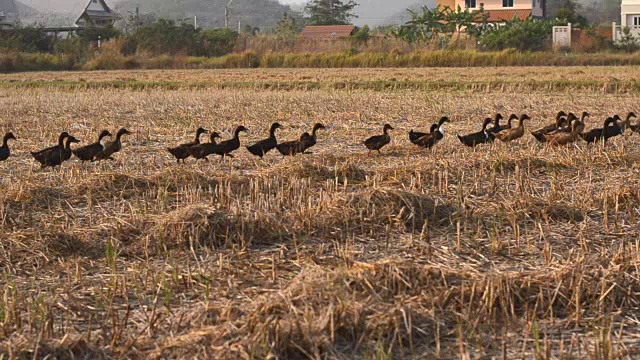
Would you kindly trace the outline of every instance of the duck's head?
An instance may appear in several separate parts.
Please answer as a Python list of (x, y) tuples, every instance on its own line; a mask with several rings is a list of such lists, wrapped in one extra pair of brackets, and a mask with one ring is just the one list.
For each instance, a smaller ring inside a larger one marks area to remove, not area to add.
[(637, 118), (637, 115), (633, 112), (629, 112), (627, 116), (627, 119), (633, 118)]
[(589, 113), (585, 111), (585, 112), (582, 113), (581, 118), (583, 121), (586, 118), (590, 116), (590, 114)]
[(612, 117), (607, 117), (607, 118), (604, 123), (604, 126), (605, 128), (610, 125), (614, 123), (615, 121), (616, 120)]
[(558, 120), (562, 117), (566, 117), (568, 116), (566, 112), (562, 111), (559, 111), (556, 116), (556, 120)]
[(510, 122), (514, 120), (517, 120), (519, 117), (515, 114), (511, 114), (508, 120)]
[(527, 120), (531, 120), (530, 116), (529, 116), (525, 113), (526, 114), (522, 114), (519, 119), (521, 122)]
[(248, 129), (241, 125), (237, 127), (235, 131), (235, 134), (239, 134), (241, 132), (247, 132), (248, 134), (249, 130)]
[(394, 130), (394, 128), (389, 124), (385, 124), (383, 128), (383, 130), (385, 133), (390, 130)]
[(614, 122), (621, 121), (621, 117), (620, 116), (616, 114), (616, 115), (613, 116), (613, 120), (616, 121)]
[(501, 113), (497, 113), (494, 118), (496, 122), (498, 122), (503, 119), (503, 115)]
[(209, 131), (201, 127), (199, 127), (196, 132), (196, 133), (199, 137), (201, 134), (205, 134)]
[(66, 139), (68, 144), (73, 143), (79, 143), (80, 141), (76, 138), (73, 136), (68, 136)]
[(113, 135), (107, 130), (102, 130), (99, 135), (99, 140), (102, 140), (103, 138), (108, 136), (110, 137)]
[(483, 123), (483, 127), (482, 128), (484, 132), (488, 126), (493, 120), (492, 118), (486, 118)]
[(218, 132), (214, 131), (210, 134), (210, 141), (213, 142), (214, 142), (216, 138), (220, 138), (220, 136)]
[(272, 124), (270, 128), (270, 132), (274, 132), (276, 129), (283, 128), (278, 122), (276, 122)]
[(60, 134), (59, 139), (61, 141), (68, 137), (69, 137), (69, 133), (65, 131)]
[(316, 123), (313, 128), (313, 131), (317, 131), (319, 129), (326, 129), (326, 127), (321, 123)]
[(120, 137), (124, 135), (133, 134), (133, 132), (129, 131), (125, 128), (121, 128), (117, 133), (117, 137)]
[(446, 116), (442, 116), (444, 117), (441, 117), (438, 123), (439, 126), (441, 126), (445, 123), (450, 122), (450, 119)]
[(4, 137), (4, 140), (5, 144), (8, 140), (12, 140), (17, 141), (17, 140), (13, 133), (11, 132), (7, 132)]

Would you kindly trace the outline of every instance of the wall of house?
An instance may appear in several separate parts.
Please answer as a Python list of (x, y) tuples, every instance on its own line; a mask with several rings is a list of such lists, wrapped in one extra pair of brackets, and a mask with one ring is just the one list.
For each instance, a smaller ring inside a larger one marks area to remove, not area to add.
[(636, 16), (640, 16), (640, 0), (623, 0), (621, 8), (621, 26), (634, 26), (633, 17)]
[[(540, 17), (544, 15), (543, 8), (543, 0), (514, 0), (514, 6), (507, 8), (503, 7), (503, 0), (476, 0), (477, 10), (482, 2), (484, 5), (484, 9), (489, 10), (505, 10), (532, 9), (532, 15)], [(465, 5), (465, 0), (456, 0), (456, 6), (460, 5), (459, 6), (464, 9)], [(640, 1), (640, 0), (631, 0), (634, 1)]]
[(435, 5), (439, 5), (444, 7), (448, 7), (452, 9), (456, 8), (456, 0), (437, 0)]

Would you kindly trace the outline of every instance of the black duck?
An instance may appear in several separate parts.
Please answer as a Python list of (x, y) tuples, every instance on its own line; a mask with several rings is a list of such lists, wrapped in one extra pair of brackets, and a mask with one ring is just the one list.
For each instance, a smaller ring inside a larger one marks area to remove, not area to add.
[(313, 128), (310, 136), (308, 133), (304, 133), (308, 135), (304, 137), (304, 139), (301, 138), (301, 144), (302, 148), (302, 153), (306, 152), (306, 150), (316, 145), (317, 141), (317, 131), (320, 129), (325, 129), (324, 125), (320, 123), (316, 123)]
[(107, 160), (113, 160), (112, 155), (120, 151), (122, 147), (121, 139), (122, 135), (133, 134), (133, 133), (122, 127), (116, 134), (116, 139), (112, 142), (106, 144), (103, 150), (94, 156), (94, 161)]
[(167, 149), (169, 153), (173, 155), (176, 159), (179, 164), (181, 159), (184, 164), (184, 160), (191, 155), (190, 150), (191, 147), (195, 146), (200, 144), (200, 138), (202, 134), (208, 133), (208, 131), (201, 127), (199, 127), (196, 132), (194, 141), (187, 143), (181, 144), (176, 147)]
[(64, 149), (65, 144), (64, 140), (70, 135), (66, 132), (62, 132), (59, 137), (57, 145), (35, 152), (31, 152), (32, 157), (41, 164), (42, 167), (44, 167), (46, 162), (47, 157), (49, 157), (52, 152), (59, 150)]
[(42, 168), (59, 166), (65, 161), (69, 160), (71, 156), (72, 151), (70, 147), (71, 143), (79, 143), (79, 140), (72, 136), (67, 136), (65, 140), (65, 146), (62, 148), (56, 147), (49, 153), (47, 155), (44, 162), (41, 165)]
[(240, 148), (240, 141), (239, 136), (240, 132), (249, 132), (244, 126), (239, 126), (235, 129), (233, 138), (222, 142), (215, 146), (210, 149), (212, 152), (209, 154), (216, 154), (221, 156), (221, 162), (225, 156), (234, 157), (230, 153)]
[(481, 131), (463, 136), (457, 135), (461, 143), (469, 147), (475, 147), (476, 145), (493, 142), (495, 139), (495, 135), (487, 130), (487, 128), (493, 120), (492, 118), (486, 118), (483, 123), (482, 129)]
[(4, 161), (8, 159), (10, 157), (11, 153), (8, 145), (8, 141), (11, 140), (16, 140), (16, 138), (12, 132), (7, 132), (9, 133), (6, 133), (3, 139), (2, 145), (0, 148), (0, 161)]
[(93, 160), (94, 156), (100, 152), (104, 150), (103, 139), (108, 136), (112, 136), (110, 132), (104, 129), (99, 135), (97, 142), (81, 147), (72, 150), (72, 153), (79, 159), (83, 162)]
[(266, 154), (273, 149), (277, 147), (277, 140), (275, 134), (276, 129), (281, 128), (280, 124), (276, 122), (271, 125), (269, 132), (269, 137), (254, 144), (246, 147), (248, 151), (252, 154), (261, 158)]
[(216, 139), (220, 137), (219, 133), (214, 131), (210, 135), (210, 143), (204, 143), (192, 146), (188, 148), (190, 155), (196, 159), (196, 161), (200, 159), (205, 159), (207, 162), (208, 160), (207, 156), (213, 153), (213, 151), (217, 145)]
[(383, 128), (383, 134), (370, 137), (364, 141), (364, 144), (367, 148), (369, 150), (368, 155), (370, 155), (371, 151), (378, 151), (379, 154), (381, 154), (380, 149), (386, 145), (390, 143), (390, 137), (388, 133), (389, 130), (393, 130), (393, 127), (389, 124), (385, 124)]

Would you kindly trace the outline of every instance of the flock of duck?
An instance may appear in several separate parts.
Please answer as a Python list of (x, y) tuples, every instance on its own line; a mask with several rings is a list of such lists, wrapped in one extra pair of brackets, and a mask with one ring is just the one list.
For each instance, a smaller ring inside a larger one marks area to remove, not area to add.
[[(637, 118), (635, 113), (629, 112), (624, 122), (617, 114), (605, 120), (602, 128), (595, 128), (585, 132), (585, 121), (591, 115), (585, 111), (580, 118), (573, 113), (567, 113), (561, 111), (556, 114), (555, 122), (531, 132), (534, 138), (541, 143), (547, 143), (554, 146), (571, 144), (581, 139), (589, 143), (602, 142), (606, 143), (608, 139), (621, 134), (627, 129), (640, 133), (640, 124), (631, 124), (631, 118)], [(458, 135), (460, 142), (469, 147), (474, 147), (478, 145), (492, 143), (497, 139), (506, 143), (522, 138), (525, 134), (524, 122), (531, 119), (526, 113), (519, 116), (513, 114), (507, 119), (507, 124), (501, 125), (500, 121), (504, 119), (502, 114), (498, 113), (492, 118), (485, 118), (481, 130), (464, 136)], [(409, 131), (409, 139), (413, 144), (430, 149), (444, 138), (444, 125), (451, 120), (445, 116), (440, 119), (438, 123), (432, 124), (428, 133)], [(385, 124), (383, 128), (383, 134), (371, 137), (364, 141), (364, 145), (371, 151), (378, 151), (390, 142), (389, 130), (394, 130), (391, 125)], [(518, 125), (514, 127), (511, 122), (518, 119)]]
[[(637, 118), (635, 113), (629, 112), (624, 121), (617, 115), (607, 118), (601, 128), (595, 128), (585, 132), (585, 121), (591, 115), (584, 111), (581, 117), (560, 110), (553, 123), (531, 132), (536, 141), (554, 146), (571, 144), (581, 139), (589, 143), (602, 142), (606, 143), (608, 139), (624, 133), (626, 129), (640, 133), (640, 124), (631, 124), (631, 118)], [(66, 132), (60, 134), (58, 144), (36, 152), (31, 152), (31, 156), (40, 164), (42, 168), (59, 166), (74, 155), (83, 162), (90, 161), (113, 160), (112, 156), (122, 149), (121, 137), (133, 133), (122, 127), (117, 133), (114, 141), (106, 142), (105, 138), (113, 135), (105, 129), (99, 134), (97, 142), (71, 150), (71, 143), (79, 143), (78, 139)], [(200, 143), (201, 135), (208, 133), (207, 129), (197, 128), (194, 141), (166, 149), (175, 157), (178, 163), (190, 157), (207, 160), (209, 155), (219, 155), (222, 161), (225, 157), (233, 157), (232, 153), (240, 148), (240, 133), (249, 131), (243, 126), (238, 126), (235, 130), (232, 138), (218, 143), (219, 134), (213, 130), (210, 135), (210, 142)], [(485, 119), (480, 131), (458, 137), (461, 143), (470, 147), (493, 142), (497, 139), (503, 142), (512, 142), (525, 136), (524, 122), (531, 119), (526, 113), (519, 116), (512, 114), (504, 125), (499, 123), (504, 117), (499, 113), (493, 117)], [(317, 143), (317, 131), (326, 127), (322, 124), (316, 122), (310, 134), (305, 132), (296, 140), (278, 143), (275, 133), (282, 126), (277, 122), (272, 124), (269, 130), (269, 137), (246, 147), (250, 153), (261, 158), (275, 148), (284, 157), (305, 153)], [(432, 124), (429, 132), (409, 131), (409, 139), (414, 145), (430, 149), (444, 138), (444, 125), (451, 120), (445, 116), (440, 119), (438, 123)], [(379, 151), (392, 140), (388, 132), (394, 128), (386, 123), (383, 128), (383, 134), (370, 137), (362, 143), (370, 152)], [(9, 140), (16, 140), (14, 134), (10, 132), (4, 136), (0, 152), (0, 161), (7, 160), (11, 154), (8, 144)], [(513, 120), (518, 120), (517, 126), (512, 125)]]

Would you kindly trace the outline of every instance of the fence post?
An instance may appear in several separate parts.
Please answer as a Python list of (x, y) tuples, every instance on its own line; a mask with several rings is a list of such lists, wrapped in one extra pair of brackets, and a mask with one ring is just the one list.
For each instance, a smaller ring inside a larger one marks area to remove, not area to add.
[(616, 31), (616, 22), (613, 22), (612, 25), (612, 39), (614, 42), (614, 44), (617, 40)]

